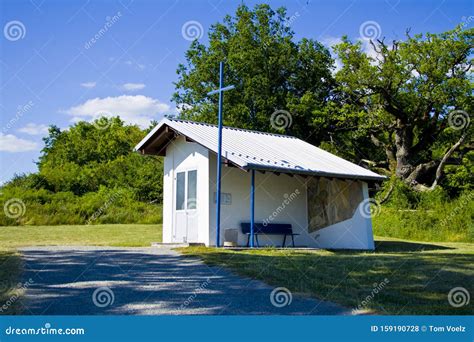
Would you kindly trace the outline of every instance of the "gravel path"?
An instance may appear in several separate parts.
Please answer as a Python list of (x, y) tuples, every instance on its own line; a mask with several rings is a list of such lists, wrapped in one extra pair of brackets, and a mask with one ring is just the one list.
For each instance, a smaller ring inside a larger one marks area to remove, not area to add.
[(270, 301), (273, 288), (262, 282), (239, 276), (219, 267), (210, 267), (195, 259), (182, 257), (176, 252), (167, 248), (118, 248), (96, 247), (38, 247), (21, 249), (25, 263), (24, 268), (23, 281), (27, 289), (22, 301), (24, 308), (24, 314), (45, 315), (83, 315), (106, 314), (146, 315), (203, 314), (231, 315), (236, 314), (290, 314), (294, 315), (313, 314), (321, 315), (332, 314), (350, 314), (350, 310), (331, 303), (300, 297), (293, 294), (291, 304), (279, 307), (288, 297), (282, 292), (275, 297), (276, 306)]

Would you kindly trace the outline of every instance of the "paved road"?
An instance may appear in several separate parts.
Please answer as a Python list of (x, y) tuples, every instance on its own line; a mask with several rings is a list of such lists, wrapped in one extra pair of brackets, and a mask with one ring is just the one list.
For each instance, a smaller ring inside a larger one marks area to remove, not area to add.
[[(273, 288), (261, 282), (239, 276), (219, 267), (210, 267), (195, 259), (181, 257), (176, 251), (164, 248), (113, 248), (91, 247), (36, 247), (22, 249), (25, 265), (23, 281), (29, 283), (23, 300), (24, 314), (45, 315), (83, 315), (106, 314), (156, 315), (173, 314), (290, 314), (294, 315), (313, 314), (350, 314), (350, 310), (331, 303), (301, 297), (293, 295), (291, 303), (282, 307), (272, 305), (270, 298)], [(284, 294), (276, 297), (277, 305), (286, 299)]]

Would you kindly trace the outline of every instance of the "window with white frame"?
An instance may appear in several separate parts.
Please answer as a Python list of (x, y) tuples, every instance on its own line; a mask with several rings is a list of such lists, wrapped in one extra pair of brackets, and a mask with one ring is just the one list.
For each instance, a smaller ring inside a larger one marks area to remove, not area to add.
[(195, 210), (197, 207), (197, 170), (187, 170), (189, 171), (177, 172), (176, 177), (176, 210)]

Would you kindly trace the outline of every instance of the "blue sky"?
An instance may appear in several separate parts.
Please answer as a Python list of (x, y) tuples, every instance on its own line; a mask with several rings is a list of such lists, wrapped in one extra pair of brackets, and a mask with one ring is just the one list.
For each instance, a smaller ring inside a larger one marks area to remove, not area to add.
[[(150, 119), (159, 120), (164, 114), (175, 112), (175, 104), (171, 102), (177, 65), (184, 62), (184, 54), (195, 34), (205, 43), (209, 26), (221, 20), (227, 14), (232, 14), (241, 2), (251, 7), (262, 1), (227, 1), (222, 0), (186, 1), (164, 1), (128, 0), (114, 1), (2, 0), (0, 10), (2, 34), (0, 41), (0, 183), (10, 179), (14, 173), (31, 172), (36, 170), (35, 162), (38, 158), (47, 126), (53, 124), (65, 129), (76, 120), (90, 120), (101, 113), (120, 114), (126, 121), (146, 126)], [(345, 34), (356, 40), (363, 34), (379, 34), (387, 39), (402, 39), (407, 28), (413, 33), (446, 31), (463, 22), (472, 27), (473, 1), (455, 1), (410, 1), (391, 0), (383, 1), (301, 1), (269, 1), (273, 8), (285, 6), (291, 19), (289, 23), (298, 38), (305, 37), (317, 39), (329, 45)]]

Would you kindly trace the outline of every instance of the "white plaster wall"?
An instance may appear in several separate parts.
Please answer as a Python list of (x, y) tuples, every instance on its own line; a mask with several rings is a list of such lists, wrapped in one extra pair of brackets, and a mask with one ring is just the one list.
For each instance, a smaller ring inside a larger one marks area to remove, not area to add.
[(189, 229), (198, 229), (198, 241), (193, 242), (207, 243), (209, 239), (209, 210), (208, 206), (209, 200), (208, 181), (209, 173), (208, 150), (200, 145), (195, 143), (185, 141), (184, 137), (179, 137), (172, 142), (167, 148), (164, 160), (163, 207), (163, 243), (169, 243), (174, 242), (173, 237), (175, 218), (175, 183), (174, 179), (177, 172), (188, 170), (197, 170), (197, 215), (196, 220), (197, 226), (194, 228), (190, 227)]
[(163, 212), (162, 241), (165, 243), (172, 243), (172, 229), (173, 191), (173, 180), (174, 176), (173, 169), (173, 151), (172, 147), (167, 149), (166, 154), (164, 158), (163, 187)]
[(319, 230), (311, 234), (316, 242), (315, 246), (317, 247), (329, 249), (361, 249), (374, 250), (374, 244), (371, 217), (366, 214), (369, 213), (367, 202), (369, 198), (368, 191), (368, 185), (364, 181), (362, 184), (362, 189), (364, 201), (359, 205), (351, 219), (344, 221), (338, 223)]
[[(307, 226), (307, 193), (305, 179), (299, 176), (292, 177), (282, 174), (278, 176), (272, 173), (264, 173), (256, 172), (255, 215), (256, 222), (261, 222), (273, 215), (272, 223), (289, 223), (293, 225), (293, 232), (301, 234), (295, 238), (295, 246), (335, 249), (374, 249), (374, 246), (371, 217), (362, 214), (367, 211), (362, 201), (351, 219), (335, 224), (312, 233), (308, 233)], [(232, 205), (221, 205), (221, 245), (224, 241), (224, 232), (226, 228), (237, 228), (239, 232), (238, 244), (243, 246), (247, 243), (246, 236), (240, 233), (240, 222), (250, 222), (250, 185), (251, 177), (250, 172), (245, 172), (237, 168), (222, 166), (222, 193), (232, 193)], [(209, 171), (210, 176), (209, 197), (210, 201), (209, 212), (209, 240), (207, 245), (215, 245), (216, 224), (214, 196), (216, 189), (216, 158), (215, 154), (209, 154), (209, 161), (210, 166)], [(281, 246), (283, 236), (272, 236), (266, 237), (260, 236), (260, 245), (266, 245)], [(297, 189), (300, 194), (275, 216), (273, 214), (283, 203), (285, 199), (285, 194), (295, 193)], [(362, 181), (363, 200), (368, 200), (368, 184)], [(287, 238), (287, 244), (291, 243)]]
[[(273, 216), (272, 223), (289, 223), (293, 225), (293, 232), (301, 234), (295, 238), (295, 245), (302, 246), (335, 249), (374, 249), (374, 244), (371, 218), (362, 214), (366, 211), (362, 202), (351, 219), (324, 228), (310, 234), (307, 230), (307, 193), (304, 178), (297, 176), (292, 177), (282, 174), (278, 176), (272, 173), (264, 173), (256, 172), (255, 217), (256, 222), (260, 222)], [(214, 196), (216, 189), (216, 156), (198, 144), (187, 142), (182, 138), (177, 138), (167, 149), (164, 165), (163, 204), (163, 243), (173, 242), (174, 202), (174, 177), (176, 172), (188, 169), (198, 169), (198, 187), (197, 191), (198, 215), (197, 223), (198, 235), (198, 241), (209, 246), (215, 245), (216, 222)], [(238, 242), (240, 246), (246, 244), (246, 236), (240, 233), (240, 222), (250, 222), (250, 172), (245, 172), (237, 168), (222, 166), (222, 193), (232, 193), (232, 205), (221, 205), (221, 246), (224, 241), (224, 232), (226, 228), (236, 228), (239, 232)], [(272, 236), (266, 237), (260, 236), (260, 245), (281, 245), (283, 237), (279, 236)], [(275, 215), (286, 199), (285, 195), (296, 194), (296, 189), (300, 193), (288, 204), (284, 204), (285, 208)], [(362, 190), (364, 200), (369, 200), (367, 183), (363, 182)], [(291, 242), (287, 238), (287, 245)]]
[[(277, 175), (267, 172), (263, 174), (256, 171), (255, 183), (256, 187), (255, 198), (255, 222), (261, 222), (273, 214), (279, 206), (286, 206), (273, 219), (270, 223), (288, 223), (292, 224), (294, 232), (302, 234), (295, 238), (295, 245), (315, 245), (313, 240), (307, 233), (306, 189), (304, 178), (297, 176), (291, 177), (285, 174)], [(221, 245), (224, 241), (224, 232), (226, 228), (237, 228), (239, 232), (238, 244), (245, 246), (247, 239), (240, 231), (240, 222), (250, 222), (250, 191), (251, 173), (243, 171), (237, 168), (222, 166), (222, 193), (232, 193), (232, 205), (221, 205)], [(214, 192), (216, 192), (216, 158), (215, 154), (210, 154), (209, 159), (210, 166), (209, 171), (210, 176), (209, 193), (210, 204), (209, 209), (210, 236), (209, 245), (215, 245), (216, 229), (216, 205), (214, 201)], [(259, 236), (260, 245), (275, 245), (280, 246), (284, 236)], [(293, 193), (297, 196), (288, 204), (283, 204), (286, 198), (285, 194), (289, 195)], [(287, 238), (287, 244), (291, 243), (291, 239)]]

